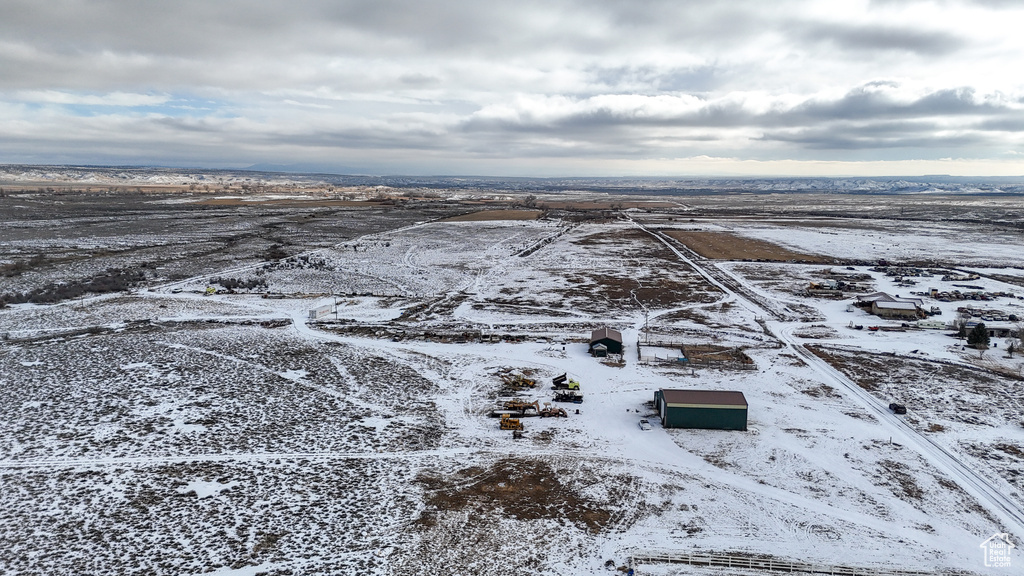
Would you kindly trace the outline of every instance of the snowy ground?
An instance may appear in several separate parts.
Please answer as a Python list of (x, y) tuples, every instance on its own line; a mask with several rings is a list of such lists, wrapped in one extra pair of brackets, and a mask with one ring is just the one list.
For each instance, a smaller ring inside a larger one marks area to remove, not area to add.
[[(784, 223), (739, 221), (717, 222), (700, 227), (712, 231), (727, 231), (743, 236), (767, 240), (788, 248), (800, 250), (812, 249), (813, 253), (840, 258), (862, 258), (870, 260), (929, 261), (937, 259), (980, 267), (1012, 263), (1019, 264), (1019, 231), (1012, 229), (973, 228), (960, 223), (880, 220), (859, 220), (854, 223), (829, 219), (811, 219)], [(935, 243), (941, 243), (944, 249), (938, 255), (935, 251)]]
[[(51, 306), (17, 305), (0, 311), (0, 388), (0, 528), (7, 551), (0, 560), (1, 571), (28, 574), (336, 574), (593, 574), (643, 551), (755, 554), (811, 563), (993, 574), (1011, 573), (982, 566), (981, 541), (1007, 530), (1016, 544), (1024, 537), (1024, 526), (983, 498), (914, 438), (924, 434), (976, 471), (1022, 509), (1024, 446), (1020, 381), (992, 370), (1012, 371), (1021, 362), (993, 348), (981, 359), (943, 331), (872, 332), (848, 329), (849, 322), (887, 324), (847, 310), (847, 302), (793, 296), (821, 265), (712, 262), (765, 299), (813, 307), (824, 320), (760, 325), (764, 310), (712, 282), (630, 221), (571, 223), (559, 220), (411, 223), (395, 219), (391, 229), (308, 248), (324, 265), (243, 263), (230, 269), (233, 277), (262, 276), (282, 300), (246, 294), (200, 295), (211, 274), (151, 286), (129, 295), (95, 297)], [(662, 429), (648, 404), (658, 387), (742, 390), (750, 406), (748, 432)], [(644, 325), (659, 339), (744, 347), (756, 371), (688, 370), (636, 362)], [(551, 402), (547, 381), (565, 371), (583, 383), (584, 404), (565, 404), (569, 418), (525, 418), (526, 438), (516, 440), (487, 414), (500, 397)], [(1012, 262), (1020, 236), (990, 234), (983, 258), (947, 241), (954, 225), (922, 226), (907, 241), (906, 258), (929, 247), (930, 258), (998, 266)], [(774, 223), (707, 224), (810, 252), (822, 247), (821, 229), (785, 226), (786, 236), (772, 236)], [(601, 363), (585, 353), (589, 329), (608, 324), (623, 330), (625, 366)], [(871, 259), (873, 242), (896, 246), (906, 230), (878, 229), (879, 238), (857, 243), (857, 229), (829, 239), (844, 246), (842, 257)], [(788, 344), (821, 345), (819, 353), (868, 393), (869, 400), (846, 389)], [(531, 336), (518, 343), (413, 336), (418, 333), (469, 330)], [(517, 393), (502, 391), (499, 375), (510, 369), (532, 373), (542, 387)], [(713, 569), (643, 566), (639, 573), (720, 573)], [(307, 324), (308, 309), (338, 302), (337, 315)], [(903, 418), (871, 409), (895, 398), (909, 405)], [(862, 267), (878, 290), (902, 293), (886, 277)], [(997, 279), (981, 278), (987, 290), (1020, 290)], [(952, 319), (957, 303), (941, 303), (944, 318)], [(640, 417), (649, 417), (654, 430), (640, 430)], [(902, 418), (916, 433), (893, 425)]]

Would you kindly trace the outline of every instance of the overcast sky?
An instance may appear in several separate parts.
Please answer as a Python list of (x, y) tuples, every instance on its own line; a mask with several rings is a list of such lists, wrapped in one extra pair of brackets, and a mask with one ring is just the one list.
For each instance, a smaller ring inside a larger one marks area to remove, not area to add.
[(1024, 175), (1024, 3), (1007, 0), (774, 0), (591, 0), (441, 1), (77, 0), (0, 0), (0, 163), (147, 164), (204, 167), (239, 167), (257, 163), (330, 167), (347, 172), (377, 174), (574, 175)]

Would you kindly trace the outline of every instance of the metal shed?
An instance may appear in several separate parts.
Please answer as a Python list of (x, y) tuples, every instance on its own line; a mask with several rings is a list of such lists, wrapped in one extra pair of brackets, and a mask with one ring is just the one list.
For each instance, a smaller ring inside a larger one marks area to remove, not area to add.
[(871, 313), (883, 317), (891, 317), (914, 318), (918, 317), (918, 306), (912, 302), (896, 301), (897, 302), (875, 301), (871, 305)]
[(692, 428), (701, 429), (746, 430), (748, 405), (742, 392), (734, 391), (692, 390), (670, 390), (662, 389), (655, 392), (655, 406), (665, 428)]
[(606, 352), (610, 354), (621, 354), (623, 349), (622, 337), (620, 332), (607, 327), (592, 331), (589, 349), (593, 353), (595, 345), (599, 344), (603, 345), (607, 348)]

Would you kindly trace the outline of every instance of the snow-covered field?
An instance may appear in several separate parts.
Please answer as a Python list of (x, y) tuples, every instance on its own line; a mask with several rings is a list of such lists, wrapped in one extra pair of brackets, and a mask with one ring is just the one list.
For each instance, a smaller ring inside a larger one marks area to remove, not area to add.
[[(850, 222), (823, 219), (792, 222), (783, 224), (771, 222), (734, 222), (708, 224), (703, 228), (714, 231), (728, 231), (739, 235), (766, 240), (791, 249), (804, 250), (811, 249), (814, 253), (839, 258), (862, 258), (867, 260), (924, 261), (938, 260), (982, 267), (996, 265), (1020, 265), (1020, 231), (1009, 228), (977, 228), (959, 223), (886, 220), (859, 221), (852, 228)], [(935, 251), (936, 243), (942, 246), (941, 254)]]
[[(596, 574), (648, 552), (763, 555), (782, 560), (876, 568), (992, 574), (1014, 573), (984, 566), (980, 543), (1000, 531), (1019, 544), (1024, 536), (1024, 424), (1020, 357), (1007, 358), (1002, 345), (980, 356), (944, 330), (874, 331), (849, 329), (849, 324), (900, 325), (846, 310), (849, 301), (797, 296), (792, 290), (817, 277), (822, 265), (689, 260), (631, 220), (561, 221), (412, 222), (396, 217), (390, 229), (308, 246), (305, 260), (245, 261), (225, 269), (224, 277), (263, 279), (279, 299), (244, 293), (201, 295), (213, 273), (155, 283), (130, 294), (89, 297), (54, 305), (19, 304), (0, 310), (0, 507), (0, 572), (24, 574)], [(861, 229), (710, 220), (686, 224), (774, 241), (791, 249), (852, 259), (926, 259), (986, 268), (977, 283), (992, 291), (1023, 291), (994, 277), (992, 268), (1015, 264), (1021, 237), (1005, 231), (958, 243), (956, 224), (876, 228), (868, 238)], [(663, 429), (649, 404), (658, 388), (742, 390), (750, 407), (747, 432)], [(637, 342), (643, 339), (742, 347), (757, 370), (691, 369), (637, 362)], [(524, 418), (525, 438), (515, 439), (487, 414), (502, 397), (551, 402), (550, 378), (566, 372), (582, 383), (583, 404), (564, 404), (568, 418)], [(723, 270), (760, 299), (813, 310), (821, 319), (811, 323), (777, 321), (752, 301), (704, 275), (708, 266)], [(624, 364), (604, 363), (587, 355), (588, 330), (606, 325), (623, 330)], [(638, 574), (740, 574), (709, 568), (640, 564)], [(541, 385), (517, 392), (503, 391), (500, 375), (525, 370)], [(860, 265), (852, 272), (871, 275), (870, 288), (909, 295), (889, 278)], [(327, 303), (338, 310), (322, 321), (308, 322), (308, 310)], [(928, 301), (952, 320), (959, 304)], [(891, 400), (907, 404), (905, 417), (883, 410)], [(1013, 311), (1021, 301), (1008, 297), (988, 304)]]

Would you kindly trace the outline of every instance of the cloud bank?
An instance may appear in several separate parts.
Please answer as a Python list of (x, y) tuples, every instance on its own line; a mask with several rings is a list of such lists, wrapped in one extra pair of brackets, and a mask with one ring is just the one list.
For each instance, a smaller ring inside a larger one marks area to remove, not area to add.
[(1024, 175), (1024, 37), (1015, 28), (1024, 13), (1014, 2), (885, 0), (843, 2), (782, 0), (771, 4), (744, 0), (698, 3), (652, 0), (469, 2), (465, 0), (365, 2), (186, 0), (171, 4), (72, 0), (54, 3), (0, 0), (0, 163), (146, 164), (224, 167), (263, 163), (338, 166), (367, 173), (537, 175), (817, 174), (823, 165), (843, 174), (892, 174), (894, 167), (923, 167), (931, 172)]

